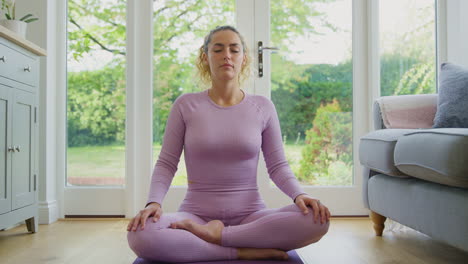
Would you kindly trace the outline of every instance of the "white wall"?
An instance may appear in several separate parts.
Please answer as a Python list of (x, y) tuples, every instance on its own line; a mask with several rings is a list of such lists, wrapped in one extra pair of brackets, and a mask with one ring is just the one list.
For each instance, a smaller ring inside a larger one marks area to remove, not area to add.
[(57, 21), (57, 6), (60, 1), (52, 0), (17, 0), (17, 16), (20, 17), (26, 14), (31, 13), (40, 20), (28, 24), (27, 35), (27, 39), (41, 47), (47, 51), (47, 56), (41, 59), (41, 67), (39, 97), (39, 142), (38, 146), (39, 186), (39, 224), (48, 224), (57, 220), (58, 216), (57, 195), (57, 175), (56, 171), (57, 165), (57, 154), (56, 144), (58, 140), (57, 133), (57, 117), (56, 119), (57, 107), (56, 100), (58, 91), (64, 87), (58, 85), (57, 71), (58, 63), (62, 58), (59, 58), (57, 50), (58, 36), (58, 29), (61, 24)]
[(450, 62), (466, 66), (468, 67), (468, 1), (464, 0), (447, 0), (447, 61)]

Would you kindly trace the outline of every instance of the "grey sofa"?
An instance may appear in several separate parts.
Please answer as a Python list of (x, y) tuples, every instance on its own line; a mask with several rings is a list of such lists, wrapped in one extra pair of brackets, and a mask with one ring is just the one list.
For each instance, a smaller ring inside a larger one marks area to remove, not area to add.
[[(468, 128), (406, 129), (393, 128), (387, 129), (382, 120), (382, 113), (381, 104), (374, 102), (374, 130), (361, 138), (359, 149), (360, 162), (364, 166), (363, 185), (363, 200), (366, 207), (370, 209), (370, 215), (373, 222), (376, 235), (381, 237), (386, 217), (428, 235), (434, 239), (447, 243), (468, 252)], [(411, 95), (430, 104), (437, 104), (437, 95), (429, 96)], [(404, 113), (409, 119), (412, 114), (410, 109)], [(406, 95), (400, 98), (413, 98)]]

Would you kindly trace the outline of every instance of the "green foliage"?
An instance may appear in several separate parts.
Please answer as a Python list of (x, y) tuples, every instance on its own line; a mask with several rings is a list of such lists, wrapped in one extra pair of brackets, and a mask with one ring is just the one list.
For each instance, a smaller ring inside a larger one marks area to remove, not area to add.
[[(317, 184), (318, 179), (329, 178), (334, 174), (329, 174), (330, 165), (336, 162), (336, 165), (349, 166), (352, 164), (352, 117), (351, 112), (343, 112), (338, 101), (334, 100), (330, 103), (321, 105), (317, 110), (316, 116), (313, 122), (313, 127), (306, 132), (306, 144), (302, 152), (302, 159), (300, 163), (300, 168), (297, 177), (303, 182), (311, 184)], [(337, 182), (334, 180), (327, 180), (331, 182)], [(343, 177), (344, 180), (350, 177)], [(342, 175), (334, 175), (337, 176), (344, 176)]]
[(381, 56), (381, 69), (380, 73), (381, 83), (381, 95), (383, 96), (396, 95), (429, 93), (435, 93), (435, 68), (434, 61), (420, 60), (415, 57), (408, 57), (398, 54), (385, 54)]
[[(1, 11), (3, 11), (5, 16), (7, 20), (16, 20), (16, 4), (14, 0), (2, 0), (0, 8)], [(19, 19), (19, 21), (22, 21), (26, 23), (30, 23), (38, 20), (38, 18), (34, 18), (32, 14), (27, 14)]]
[(280, 47), (282, 51), (287, 51), (289, 47), (292, 43), (289, 41), (296, 36), (307, 36), (320, 34), (317, 30), (317, 25), (333, 28), (326, 20), (326, 14), (318, 12), (316, 6), (322, 3), (326, 3), (335, 2), (335, 0), (278, 0), (276, 1), (271, 1), (271, 43)]
[[(182, 93), (199, 91), (207, 87), (201, 87), (197, 80), (194, 63), (198, 52), (193, 46), (194, 41), (200, 41), (199, 46), (203, 45), (201, 40), (209, 30), (219, 25), (234, 24), (235, 1), (229, 0), (172, 0), (155, 2), (153, 18), (154, 43), (153, 48), (154, 60), (153, 120), (154, 124), (153, 137), (155, 142), (161, 143), (168, 115), (173, 102)], [(68, 0), (68, 30), (69, 57), (77, 61), (97, 50), (107, 51), (115, 55), (111, 65), (107, 67), (108, 72), (112, 68), (120, 69), (124, 67), (126, 52), (125, 48), (126, 30), (126, 0), (114, 0), (111, 4), (96, 0)], [(315, 33), (314, 23), (309, 23), (310, 17), (322, 19), (323, 15), (314, 11), (315, 4), (331, 1), (327, 0), (306, 1), (302, 0), (284, 0), (272, 2), (272, 16), (276, 18), (272, 22), (273, 35), (277, 44), (282, 42), (283, 49), (288, 50), (287, 40), (291, 37)], [(80, 121), (76, 118), (69, 123), (69, 132), (74, 138), (72, 144), (94, 144), (98, 142), (105, 142), (114, 138), (106, 132), (96, 133), (96, 126), (88, 122)], [(79, 98), (88, 96), (81, 91), (69, 88), (69, 96)], [(88, 110), (81, 108), (73, 107), (72, 111), (96, 111), (96, 109)], [(87, 86), (94, 82), (86, 78), (88, 73), (83, 73)], [(80, 112), (69, 114), (75, 116), (87, 115)], [(285, 74), (283, 79), (277, 83), (288, 82)], [(120, 105), (119, 111), (124, 112), (124, 106)], [(180, 52), (189, 48), (191, 52)], [(103, 87), (95, 88), (102, 91)], [(85, 128), (84, 124), (91, 125)], [(79, 74), (74, 75), (77, 79)]]
[(405, 57), (400, 55), (390, 54), (382, 54), (380, 62), (380, 78), (381, 94), (382, 96), (395, 95), (395, 91), (404, 72), (402, 69), (408, 69), (417, 63), (417, 59), (410, 57)]
[(398, 95), (417, 94), (422, 94), (435, 93), (435, 67), (433, 62), (423, 62), (416, 64), (405, 72), (399, 82), (394, 94)]
[[(404, 10), (409, 14), (408, 26), (411, 30), (396, 31), (392, 34), (384, 36), (386, 44), (381, 57), (381, 96), (411, 94), (432, 93), (436, 93), (435, 52), (435, 38), (434, 34), (435, 16), (435, 12), (434, 1), (428, 1), (423, 7), (415, 8), (416, 1), (408, 1), (408, 10)], [(417, 6), (421, 6), (420, 2)]]
[(123, 67), (114, 67), (91, 72), (85, 71), (77, 73), (69, 73), (68, 78), (68, 102), (67, 106), (68, 120), (68, 146), (93, 145), (100, 145), (115, 142), (123, 142), (125, 135), (125, 72)]
[(282, 132), (287, 138), (292, 140), (297, 138), (298, 132), (304, 139), (305, 131), (311, 128), (312, 125), (311, 120), (315, 120), (316, 112), (320, 105), (329, 103), (336, 99), (344, 111), (351, 111), (352, 107), (352, 71), (351, 62), (347, 62), (336, 66), (324, 64), (314, 65), (307, 65), (307, 68), (300, 73), (292, 73), (292, 78), (288, 80), (278, 80), (273, 79), (272, 82), (276, 87), (272, 92), (272, 99), (276, 105), (279, 118), (281, 125)]
[(38, 20), (38, 18), (34, 18), (32, 14), (28, 14), (19, 19), (21, 21), (25, 21), (23, 22), (28, 23), (33, 22)]

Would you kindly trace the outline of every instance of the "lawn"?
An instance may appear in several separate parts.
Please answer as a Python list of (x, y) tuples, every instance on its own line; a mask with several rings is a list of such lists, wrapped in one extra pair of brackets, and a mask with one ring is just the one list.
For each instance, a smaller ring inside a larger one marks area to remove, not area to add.
[[(125, 146), (121, 145), (113, 146), (98, 146), (76, 147), (68, 148), (67, 157), (67, 168), (68, 182), (77, 185), (118, 185), (124, 183), (125, 171)], [(286, 145), (285, 149), (288, 161), (293, 171), (299, 170), (299, 162), (301, 158), (301, 152), (303, 145)], [(182, 153), (176, 174), (172, 183), (175, 186), (186, 185), (187, 180), (185, 163), (183, 153)], [(153, 165), (157, 160), (161, 147), (159, 144), (153, 144)]]

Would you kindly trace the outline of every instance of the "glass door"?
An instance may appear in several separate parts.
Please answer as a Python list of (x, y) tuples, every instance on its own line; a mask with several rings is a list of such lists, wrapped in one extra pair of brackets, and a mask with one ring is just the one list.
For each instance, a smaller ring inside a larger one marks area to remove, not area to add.
[[(164, 0), (160, 1), (144, 0), (68, 0), (68, 42), (67, 63), (68, 67), (67, 174), (64, 186), (64, 216), (125, 215), (130, 218), (145, 205), (152, 169), (159, 155), (167, 118), (173, 102), (182, 93), (198, 92), (207, 88), (195, 81), (195, 60), (199, 48), (203, 43), (203, 38), (208, 31), (220, 25), (235, 25), (236, 0), (211, 0), (207, 1), (191, 0)], [(183, 152), (178, 169), (164, 203), (165, 211), (176, 211), (185, 193), (187, 184)], [(148, 25), (139, 14), (152, 14), (152, 26)], [(148, 102), (152, 103), (152, 110), (147, 111), (150, 107)], [(145, 64), (149, 57), (151, 65)], [(150, 47), (146, 41), (151, 38)], [(149, 82), (141, 82), (142, 77)]]
[(66, 178), (64, 184), (64, 204), (63, 213), (65, 217), (110, 215), (115, 216), (124, 215), (124, 206), (122, 202), (125, 188), (126, 90), (126, 60), (127, 56), (126, 41), (126, 30), (127, 0), (98, 0), (94, 1), (80, 0), (67, 0), (67, 125), (66, 166)]
[[(152, 168), (157, 159), (168, 113), (173, 102), (180, 94), (199, 91), (205, 88), (193, 81), (194, 59), (206, 33), (217, 25), (234, 24), (244, 36), (254, 59), (252, 78), (246, 82), (248, 92), (269, 97), (275, 104), (281, 123), (286, 156), (293, 171), (308, 193), (319, 198), (329, 206), (334, 215), (355, 215), (366, 214), (361, 201), (361, 180), (356, 148), (359, 136), (367, 126), (367, 114), (362, 106), (367, 104), (366, 96), (358, 96), (366, 88), (362, 76), (357, 78), (354, 70), (359, 63), (354, 58), (353, 40), (357, 35), (352, 29), (356, 1), (348, 0), (323, 1), (315, 0), (286, 0), (156, 1), (152, 3), (152, 27), (144, 32), (133, 24), (139, 21), (134, 10), (128, 10), (129, 6), (142, 11), (150, 3), (131, 0), (102, 0), (98, 1), (68, 0), (69, 8), (69, 89), (88, 89), (79, 93), (69, 90), (67, 183), (65, 189), (65, 215), (131, 215), (143, 207), (147, 197)], [(292, 202), (269, 181), (262, 155), (258, 171), (258, 184), (268, 206), (276, 207)], [(163, 205), (166, 212), (176, 211), (186, 192), (186, 177), (182, 153), (178, 171)], [(129, 88), (124, 84), (137, 83), (139, 70), (125, 69), (152, 55), (152, 69), (144, 68), (153, 84)], [(148, 43), (125, 41), (125, 37), (146, 34), (153, 34), (152, 45), (147, 54), (139, 50)], [(151, 145), (150, 139), (131, 129), (134, 124), (152, 131), (153, 149), (143, 147)], [(147, 104), (148, 94), (152, 94), (153, 112), (149, 115), (138, 107), (142, 100)], [(262, 58), (263, 76), (259, 75), (259, 41), (263, 46)], [(280, 49), (273, 55), (268, 48), (274, 46)], [(84, 77), (88, 77), (88, 84), (82, 86)], [(136, 43), (134, 47), (128, 47), (129, 42)], [(139, 94), (144, 89), (152, 92)]]
[[(286, 158), (292, 170), (305, 190), (311, 195), (319, 198), (328, 206), (333, 215), (363, 215), (367, 213), (362, 204), (361, 197), (361, 179), (356, 152), (358, 141), (354, 127), (365, 114), (355, 112), (354, 103), (367, 104), (362, 99), (353, 97), (358, 86), (353, 78), (353, 0), (322, 1), (310, 0), (256, 0), (255, 5), (255, 37), (254, 46), (256, 62), (255, 81), (255, 93), (270, 97), (276, 107), (281, 127)], [(268, 178), (263, 165), (259, 171), (261, 189), (266, 202), (272, 206), (290, 202)], [(259, 51), (260, 45), (263, 45), (261, 55)]]
[[(206, 34), (217, 26), (228, 25), (236, 26), (236, 0), (218, 0), (196, 1), (176, 0), (174, 1), (154, 1), (154, 33), (153, 108), (153, 165), (157, 162), (161, 150), (163, 137), (169, 112), (175, 99), (182, 94), (199, 92), (211, 88), (199, 81), (196, 71), (196, 60), (199, 50), (202, 45)], [(184, 152), (182, 151), (178, 167), (163, 205), (164, 211), (176, 211), (184, 198), (187, 188), (187, 174), (184, 156)], [(210, 14), (209, 17), (203, 14)]]

